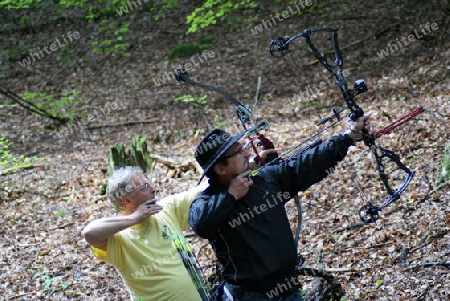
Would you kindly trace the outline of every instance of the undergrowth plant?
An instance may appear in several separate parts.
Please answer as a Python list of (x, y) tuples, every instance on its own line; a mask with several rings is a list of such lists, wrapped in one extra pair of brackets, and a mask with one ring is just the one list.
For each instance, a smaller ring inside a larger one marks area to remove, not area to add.
[(79, 90), (72, 90), (70, 91), (66, 91), (61, 93), (61, 97), (57, 98), (52, 94), (46, 93), (25, 92), (22, 96), (24, 100), (32, 102), (38, 108), (44, 110), (50, 114), (54, 116), (58, 116), (63, 118), (67, 118), (71, 121), (75, 120), (76, 114), (76, 108), (80, 106), (80, 103), (85, 104), (90, 102), (90, 99), (79, 99), (77, 96), (82, 92)]
[(122, 26), (117, 23), (117, 22), (109, 20), (102, 20), (101, 24), (102, 24), (99, 28), (99, 34), (102, 36), (97, 40), (92, 41), (90, 45), (94, 46), (93, 52), (97, 54), (103, 53), (110, 53), (127, 57), (131, 57), (131, 53), (127, 51), (129, 44), (128, 42), (124, 42), (124, 38), (125, 34), (129, 31), (130, 23), (127, 23)]
[(438, 179), (436, 185), (437, 186), (446, 182), (450, 179), (450, 143), (447, 143), (445, 147), (444, 154), (442, 160)]
[(168, 55), (168, 60), (170, 61), (175, 59), (178, 58), (188, 57), (194, 55), (198, 53), (202, 53), (203, 51), (207, 50), (209, 45), (215, 40), (215, 38), (211, 36), (206, 36), (197, 41), (199, 45), (195, 45), (191, 43), (184, 43), (175, 47), (171, 49)]
[[(210, 101), (207, 97), (207, 95), (204, 95), (200, 97), (196, 98), (191, 95), (183, 95), (174, 99), (175, 102), (181, 102), (193, 104), (198, 112), (200, 114), (204, 116), (208, 116), (211, 112), (212, 111), (209, 105)], [(214, 115), (213, 120), (215, 128), (216, 127), (220, 127), (224, 125), (225, 123), (224, 121), (220, 121), (220, 116), (218, 115)]]
[(38, 158), (37, 156), (27, 157), (26, 158), (24, 154), (18, 155), (12, 153), (10, 147), (12, 144), (8, 139), (4, 138), (0, 138), (0, 176), (3, 175), (15, 173), (21, 169), (26, 168), (32, 167), (38, 165), (42, 165), (46, 164), (45, 159), (43, 158)]

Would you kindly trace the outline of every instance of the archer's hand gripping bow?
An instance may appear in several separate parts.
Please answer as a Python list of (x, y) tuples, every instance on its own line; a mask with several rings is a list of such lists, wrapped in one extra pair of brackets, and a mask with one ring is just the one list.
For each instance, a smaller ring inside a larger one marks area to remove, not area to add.
[[(335, 117), (340, 121), (339, 113), (347, 109), (351, 110), (348, 116), (353, 122), (364, 115), (364, 111), (355, 103), (355, 97), (360, 94), (365, 93), (368, 89), (363, 79), (356, 80), (353, 89), (348, 88), (347, 82), (343, 74), (343, 63), (342, 54), (337, 40), (338, 36), (338, 29), (326, 28), (313, 30), (307, 29), (295, 36), (285, 39), (280, 37), (273, 40), (270, 45), (270, 52), (273, 57), (282, 58), (290, 53), (289, 47), (290, 43), (300, 37), (305, 38), (306, 42), (319, 62), (335, 77), (335, 83), (339, 88), (345, 101), (346, 107), (338, 111), (334, 111), (333, 115), (322, 120), (319, 124), (323, 123)], [(378, 133), (376, 135), (363, 130), (363, 140), (365, 144), (371, 150), (375, 157), (379, 174), (388, 194), (388, 200), (379, 206), (375, 206), (370, 202), (360, 208), (359, 216), (364, 223), (374, 223), (379, 217), (379, 212), (384, 208), (396, 200), (400, 198), (401, 194), (409, 185), (415, 173), (402, 163), (398, 155), (391, 151), (379, 146), (375, 143), (375, 139), (382, 135)], [(311, 34), (315, 32), (330, 32), (335, 54), (335, 60), (333, 64), (329, 64), (326, 59), (319, 51), (311, 41)], [(393, 189), (390, 185), (384, 169), (383, 158), (387, 158), (391, 160), (402, 170), (407, 174), (403, 183), (397, 190)], [(402, 123), (423, 112), (424, 110), (420, 108), (401, 118)], [(333, 71), (337, 67), (337, 72)]]

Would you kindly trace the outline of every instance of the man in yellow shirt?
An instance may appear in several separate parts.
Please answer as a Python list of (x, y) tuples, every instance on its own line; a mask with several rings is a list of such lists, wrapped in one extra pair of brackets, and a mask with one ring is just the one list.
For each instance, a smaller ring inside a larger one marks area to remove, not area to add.
[(138, 167), (124, 167), (115, 171), (108, 180), (109, 196), (117, 211), (123, 213), (122, 215), (95, 220), (86, 226), (82, 233), (97, 258), (114, 265), (121, 276), (131, 295), (133, 300), (138, 301), (156, 300), (161, 301), (192, 301), (201, 300), (200, 296), (180, 258), (179, 254), (173, 245), (171, 237), (182, 237), (182, 230), (188, 227), (187, 218), (190, 204), (206, 186), (202, 185), (179, 194), (169, 196), (155, 203), (155, 190), (148, 182)]

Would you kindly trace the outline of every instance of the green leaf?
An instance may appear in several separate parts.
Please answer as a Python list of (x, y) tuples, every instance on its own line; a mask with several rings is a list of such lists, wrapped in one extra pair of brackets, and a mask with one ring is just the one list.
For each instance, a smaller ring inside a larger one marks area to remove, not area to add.
[(65, 215), (65, 211), (58, 211), (54, 214), (58, 217), (61, 217)]
[(378, 286), (382, 284), (383, 282), (384, 281), (380, 279), (376, 281), (376, 285)]

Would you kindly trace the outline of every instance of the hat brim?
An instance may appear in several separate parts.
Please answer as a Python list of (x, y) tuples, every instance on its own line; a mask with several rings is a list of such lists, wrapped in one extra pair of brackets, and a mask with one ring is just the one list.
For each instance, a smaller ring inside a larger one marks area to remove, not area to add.
[(204, 167), (203, 173), (200, 178), (199, 180), (199, 184), (200, 183), (206, 174), (217, 161), (230, 147), (241, 139), (247, 132), (247, 130), (244, 130), (244, 131), (232, 137), (223, 148), (219, 151), (215, 157), (209, 164), (205, 169)]

